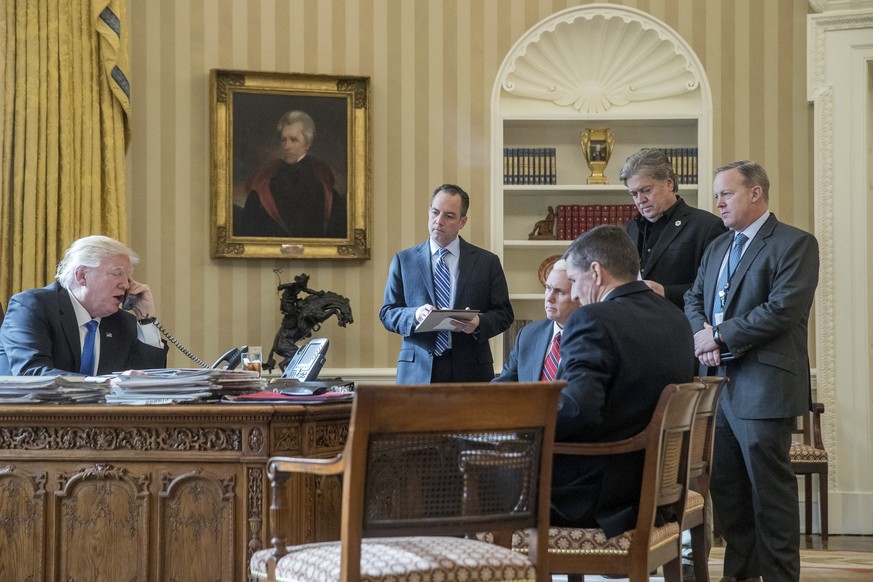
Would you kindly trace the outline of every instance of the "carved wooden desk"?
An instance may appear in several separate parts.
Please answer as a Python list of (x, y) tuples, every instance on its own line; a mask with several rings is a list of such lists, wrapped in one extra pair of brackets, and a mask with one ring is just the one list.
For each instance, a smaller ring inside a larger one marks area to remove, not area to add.
[[(350, 403), (312, 406), (227, 404), (136, 407), (97, 405), (67, 406), (0, 406), (0, 581), (90, 581), (246, 581), (250, 553), (269, 544), (269, 487), (265, 474), (266, 460), (273, 455), (325, 457), (339, 453), (347, 437)], [(288, 501), (296, 516), (289, 544), (338, 538), (342, 487), (338, 480), (318, 482), (313, 478), (301, 477), (287, 488)]]

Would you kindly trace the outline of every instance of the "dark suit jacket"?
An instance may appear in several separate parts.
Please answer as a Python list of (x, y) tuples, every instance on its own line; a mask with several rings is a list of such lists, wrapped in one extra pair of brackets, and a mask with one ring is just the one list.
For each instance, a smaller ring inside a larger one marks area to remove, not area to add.
[[(720, 218), (709, 212), (689, 206), (680, 198), (669, 222), (655, 244), (641, 272), (642, 278), (659, 283), (665, 287), (665, 296), (682, 310), (684, 306), (684, 295), (694, 282), (703, 253), (711, 241), (727, 230)], [(636, 218), (627, 223), (626, 230), (636, 245), (640, 230), (638, 221), (647, 219), (638, 214)]]
[[(817, 241), (811, 234), (780, 222), (771, 214), (747, 248), (732, 278), (725, 305), (725, 318), (719, 330), (735, 360), (726, 364), (727, 383), (721, 397), (730, 401), (730, 409), (742, 419), (787, 418), (802, 414), (808, 409), (810, 396), (810, 376), (808, 356), (808, 319), (818, 279), (819, 259)], [(711, 322), (718, 275), (724, 257), (733, 239), (732, 231), (715, 240), (705, 254), (695, 283), (686, 295), (685, 311), (694, 333), (702, 330), (705, 322)]]
[[(0, 332), (0, 375), (51, 375), (79, 373), (81, 362), (81, 347), (78, 324), (69, 292), (57, 282), (43, 288), (28, 290), (12, 296)], [(99, 330), (101, 342), (98, 375), (131, 369), (166, 368), (167, 347), (157, 348), (138, 341), (136, 319), (131, 313), (121, 311), (101, 319)]]
[(508, 359), (504, 364), (501, 374), (492, 382), (530, 382), (539, 381), (542, 371), (545, 358), (550, 346), (554, 323), (549, 318), (525, 325), (519, 332), (512, 350)]
[[(669, 383), (688, 382), (693, 378), (693, 339), (688, 322), (677, 307), (652, 291), (643, 282), (634, 281), (614, 289), (604, 301), (583, 306), (571, 315), (565, 326), (562, 342), (562, 378), (569, 383), (562, 393), (558, 410), (556, 441), (608, 442), (624, 439), (641, 431), (648, 423), (662, 391)], [(552, 497), (552, 525), (602, 528), (609, 537), (635, 527), (643, 466), (643, 455), (635, 453), (615, 456), (589, 457), (555, 455)]]
[[(451, 356), (454, 369), (465, 371), (457, 381), (487, 382), (494, 378), (493, 359), (488, 340), (508, 329), (514, 318), (504, 273), (497, 256), (461, 239), (458, 275), (454, 308), (480, 309), (480, 327), (474, 334), (453, 333)], [(436, 305), (429, 242), (425, 242), (396, 254), (392, 260), (379, 318), (386, 329), (401, 335), (403, 339), (398, 359), (397, 384), (423, 384), (430, 383), (436, 332), (415, 334), (415, 311), (423, 304)]]

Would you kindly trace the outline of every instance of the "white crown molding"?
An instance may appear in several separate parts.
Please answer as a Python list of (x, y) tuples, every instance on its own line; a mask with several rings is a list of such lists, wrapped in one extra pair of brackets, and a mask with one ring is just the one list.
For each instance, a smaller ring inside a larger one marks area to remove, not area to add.
[(809, 0), (809, 4), (812, 9), (818, 13), (841, 10), (864, 10), (873, 8), (873, 0)]
[[(808, 76), (808, 99), (812, 101), (814, 96), (825, 83), (826, 71), (825, 36), (828, 32), (858, 29), (873, 28), (873, 12), (855, 13), (844, 12), (839, 14), (810, 15), (808, 19), (807, 38), (807, 50), (809, 51), (807, 72)], [(871, 10), (873, 10), (873, 0), (871, 0)]]

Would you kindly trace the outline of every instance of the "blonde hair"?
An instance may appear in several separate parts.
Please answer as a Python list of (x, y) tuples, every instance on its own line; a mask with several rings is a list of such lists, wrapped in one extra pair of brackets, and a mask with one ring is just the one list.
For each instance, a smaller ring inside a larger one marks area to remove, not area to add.
[(76, 269), (81, 266), (93, 268), (99, 266), (105, 257), (120, 255), (128, 255), (131, 265), (139, 263), (139, 256), (131, 249), (122, 243), (112, 238), (100, 235), (92, 235), (75, 240), (65, 252), (57, 267), (55, 278), (63, 287), (69, 289), (75, 279)]

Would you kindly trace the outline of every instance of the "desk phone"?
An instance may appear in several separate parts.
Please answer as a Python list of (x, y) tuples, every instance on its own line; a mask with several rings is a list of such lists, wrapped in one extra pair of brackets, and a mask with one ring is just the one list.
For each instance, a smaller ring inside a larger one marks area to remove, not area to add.
[(329, 346), (329, 340), (326, 338), (316, 338), (309, 342), (297, 351), (283, 373), (282, 378), (294, 378), (302, 382), (313, 380), (317, 378), (320, 371), (326, 361), (325, 355)]

